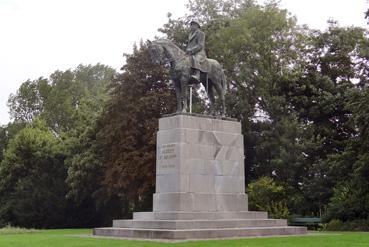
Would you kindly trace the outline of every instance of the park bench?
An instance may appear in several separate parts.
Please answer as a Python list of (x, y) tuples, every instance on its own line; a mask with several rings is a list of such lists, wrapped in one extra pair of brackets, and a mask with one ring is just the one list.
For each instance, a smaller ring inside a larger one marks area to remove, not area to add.
[(320, 226), (318, 225), (322, 222), (321, 218), (317, 217), (295, 217), (290, 220), (290, 225), (295, 226), (305, 226), (309, 228), (310, 229), (315, 229), (315, 230)]

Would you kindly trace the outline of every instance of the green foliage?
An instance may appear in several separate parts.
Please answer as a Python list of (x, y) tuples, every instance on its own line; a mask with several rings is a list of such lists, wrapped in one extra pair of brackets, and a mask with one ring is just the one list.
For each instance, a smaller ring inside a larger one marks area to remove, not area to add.
[(364, 219), (369, 218), (369, 209), (368, 205), (369, 201), (369, 156), (367, 152), (368, 148), (368, 126), (366, 121), (369, 110), (367, 106), (368, 100), (368, 89), (365, 88), (361, 89), (356, 89), (351, 91), (351, 96), (346, 106), (347, 110), (352, 111), (351, 119), (352, 123), (355, 127), (356, 133), (353, 137), (349, 139), (348, 144), (343, 152), (334, 156), (331, 160), (333, 161), (331, 166), (335, 170), (341, 169), (337, 172), (339, 181), (335, 187), (333, 196), (330, 199), (325, 217), (327, 221), (334, 219), (339, 219), (343, 221), (354, 221), (357, 219)]
[(58, 133), (62, 131), (68, 131), (74, 129), (77, 131), (83, 129), (99, 116), (105, 101), (107, 100), (106, 90), (112, 79), (115, 73), (110, 67), (99, 64), (92, 66), (79, 66), (74, 71), (56, 72), (50, 76), (53, 89), (49, 96), (49, 100), (45, 106), (45, 112), (44, 117), (49, 126)]
[(323, 230), (330, 231), (369, 231), (369, 220), (365, 219), (359, 219), (351, 221), (343, 222), (339, 220), (335, 219), (334, 219), (329, 222), (329, 223), (325, 225), (325, 229)]
[[(41, 78), (37, 80), (24, 82), (15, 95), (9, 97), (8, 105), (14, 122), (2, 127), (0, 133), (0, 146), (4, 152), (4, 159), (1, 165), (0, 174), (3, 179), (0, 184), (0, 224), (11, 223), (12, 225), (41, 227), (88, 226), (100, 223), (101, 216), (95, 207), (94, 201), (86, 200), (73, 205), (71, 200), (66, 198), (68, 189), (66, 181), (68, 168), (74, 159), (78, 160), (77, 156), (83, 149), (83, 140), (88, 136), (97, 117), (101, 114), (104, 104), (108, 99), (107, 88), (116, 71), (107, 66), (98, 64), (93, 66), (78, 66), (75, 70), (57, 71), (47, 79)], [(96, 176), (93, 172), (90, 176)]]
[(356, 99), (352, 95), (352, 91), (356, 91), (355, 80), (364, 81), (365, 69), (357, 69), (367, 63), (361, 52), (361, 46), (367, 40), (362, 29), (358, 28), (339, 28), (334, 22), (326, 32), (312, 32), (307, 42), (308, 46), (305, 54), (307, 63), (304, 63), (305, 72), (294, 85), (287, 87), (287, 95), (306, 131), (302, 137), (304, 152), (307, 161), (304, 165), (302, 171), (304, 176), (300, 187), (306, 201), (303, 206), (306, 212), (312, 212), (316, 215), (322, 215), (333, 193), (333, 189), (338, 182), (350, 179), (351, 168), (354, 161), (353, 150), (350, 150), (351, 142), (357, 134), (356, 129), (351, 120), (353, 109), (348, 108), (349, 102)]
[(65, 213), (66, 203), (64, 198), (66, 189), (64, 181), (66, 174), (66, 170), (63, 164), (65, 156), (60, 150), (58, 141), (47, 128), (44, 122), (40, 121), (34, 121), (32, 125), (21, 130), (10, 142), (0, 166), (0, 218), (6, 222), (10, 222), (15, 225), (30, 227), (59, 227), (65, 225)]
[(28, 229), (17, 227), (13, 227), (9, 225), (6, 226), (0, 229), (0, 235), (17, 234), (24, 234), (37, 233), (41, 231), (33, 229)]
[(17, 91), (16, 95), (12, 94), (10, 95), (8, 101), (8, 106), (10, 109), (10, 114), (13, 119), (17, 122), (23, 122), (30, 123), (35, 118), (39, 116), (43, 110), (45, 102), (51, 89), (47, 79), (41, 77), (37, 80), (33, 81), (28, 80), (21, 85)]
[(273, 200), (270, 204), (266, 205), (265, 210), (267, 212), (268, 212), (269, 217), (279, 219), (286, 219), (290, 217), (290, 213), (288, 208), (286, 202), (281, 201), (277, 202), (273, 202)]
[[(343, 221), (350, 221), (358, 219), (368, 218), (369, 214), (369, 209), (368, 205), (369, 199), (368, 187), (369, 185), (367, 177), (359, 177), (354, 178), (354, 174), (352, 180), (348, 181), (344, 181), (339, 185), (335, 187), (333, 196), (330, 199), (325, 217), (326, 220), (335, 219), (339, 219)], [(366, 157), (365, 162), (369, 161)], [(367, 166), (367, 163), (364, 164)]]
[(0, 163), (3, 159), (6, 149), (9, 142), (15, 135), (15, 134), (23, 128), (24, 128), (25, 124), (21, 123), (9, 123), (6, 125), (0, 126)]
[(132, 55), (126, 55), (127, 63), (123, 66), (122, 71), (113, 81), (110, 91), (110, 99), (96, 123), (81, 139), (81, 150), (72, 157), (68, 172), (68, 183), (70, 187), (69, 196), (80, 202), (92, 197), (99, 208), (109, 207), (106, 218), (127, 216), (129, 212), (140, 210), (150, 210), (155, 180), (156, 135), (158, 118), (163, 114), (173, 112), (175, 108), (175, 101), (174, 90), (170, 88), (168, 75), (163, 67), (151, 63), (149, 54), (145, 44), (141, 44), (140, 48), (136, 49)]
[(289, 211), (286, 202), (286, 192), (285, 188), (281, 185), (277, 185), (273, 179), (269, 177), (262, 177), (254, 182), (250, 182), (247, 189), (247, 192), (249, 200), (249, 206), (250, 210), (268, 211), (270, 217), (275, 218), (287, 218), (289, 215)]
[(155, 179), (156, 145), (156, 133), (158, 124), (158, 120), (162, 114), (174, 112), (175, 106), (174, 90), (170, 88), (168, 75), (163, 67), (152, 64), (150, 58), (146, 44), (141, 44), (141, 47), (131, 55), (127, 56), (126, 65), (122, 67), (123, 71), (116, 79), (113, 84), (112, 93), (112, 99), (107, 106), (106, 110), (100, 119), (102, 127), (98, 132), (104, 147), (110, 147), (104, 151), (104, 158), (105, 170), (103, 184), (109, 196), (117, 195), (122, 198), (126, 198), (133, 203), (133, 209), (141, 207), (150, 208)]
[(366, 189), (362, 189), (357, 186), (355, 188), (351, 187), (345, 184), (337, 187), (334, 191), (334, 193), (329, 202), (325, 216), (326, 221), (337, 218), (346, 221), (351, 221), (353, 220), (367, 217), (368, 213), (368, 209), (367, 205), (368, 201), (368, 193)]
[(28, 80), (22, 84), (15, 95), (10, 95), (8, 102), (11, 117), (18, 123), (26, 122), (31, 123), (35, 118), (39, 117), (46, 121), (48, 127), (52, 129), (55, 133), (61, 134), (63, 132), (79, 129), (84, 129), (86, 124), (90, 124), (91, 120), (96, 118), (101, 111), (103, 104), (107, 98), (106, 90), (114, 74), (114, 70), (107, 66), (99, 64), (93, 66), (89, 65), (87, 66), (79, 65), (75, 70), (57, 71), (52, 74), (49, 79), (42, 78), (32, 81)]
[(324, 226), (324, 230), (331, 231), (341, 231), (341, 230), (343, 226), (343, 222), (339, 220), (334, 219), (329, 222), (329, 223)]
[(284, 190), (283, 186), (277, 185), (272, 178), (268, 177), (262, 177), (256, 181), (249, 183), (247, 190), (249, 197), (250, 203), (249, 201), (250, 207), (250, 208), (254, 210), (258, 208), (260, 209), (272, 201), (275, 201), (283, 199), (284, 195)]

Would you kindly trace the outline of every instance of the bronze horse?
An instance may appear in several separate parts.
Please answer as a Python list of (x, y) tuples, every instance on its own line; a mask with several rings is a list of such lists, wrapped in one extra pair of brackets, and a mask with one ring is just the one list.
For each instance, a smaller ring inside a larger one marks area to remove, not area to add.
[[(164, 39), (160, 39), (149, 43), (149, 50), (152, 61), (155, 63), (161, 64), (170, 63), (171, 66), (170, 73), (171, 78), (174, 84), (177, 100), (177, 112), (187, 112), (188, 104), (188, 85), (191, 84), (191, 69), (190, 56), (188, 55), (171, 41)], [(204, 86), (207, 92), (208, 97), (210, 101), (210, 110), (211, 114), (215, 114), (214, 106), (215, 102), (214, 91), (216, 91), (221, 101), (221, 115), (224, 116), (226, 112), (225, 107), (226, 79), (221, 65), (215, 59), (208, 59), (210, 71), (206, 74), (201, 72), (201, 82)]]

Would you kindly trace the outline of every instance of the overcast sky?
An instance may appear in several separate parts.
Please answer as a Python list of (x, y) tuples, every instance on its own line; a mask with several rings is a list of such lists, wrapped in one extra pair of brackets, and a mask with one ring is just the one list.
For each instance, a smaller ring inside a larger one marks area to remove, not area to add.
[[(47, 77), (56, 70), (64, 70), (75, 67), (80, 64), (91, 64), (102, 63), (118, 69), (124, 64), (122, 53), (131, 53), (133, 44), (141, 39), (151, 39), (158, 34), (157, 29), (167, 21), (166, 15), (169, 11), (176, 17), (183, 16), (186, 12), (185, 4), (188, 0), (0, 0), (0, 124), (5, 124), (9, 121), (8, 110), (6, 104), (9, 94), (15, 93), (20, 84), (28, 79), (34, 80), (40, 77)], [(338, 20), (341, 26), (357, 26), (368, 27), (364, 18), (364, 11), (369, 8), (368, 0), (282, 0), (281, 5), (298, 18), (299, 24), (308, 24), (310, 28), (324, 29), (328, 27), (326, 23), (328, 19)]]

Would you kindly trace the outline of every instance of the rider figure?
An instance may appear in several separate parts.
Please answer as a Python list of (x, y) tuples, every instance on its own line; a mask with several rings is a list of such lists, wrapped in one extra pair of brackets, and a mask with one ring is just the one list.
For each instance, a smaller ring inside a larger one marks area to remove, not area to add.
[(197, 83), (200, 82), (200, 71), (207, 73), (208, 71), (207, 61), (206, 57), (205, 48), (205, 36), (204, 32), (201, 31), (199, 22), (193, 19), (190, 23), (190, 32), (188, 40), (188, 44), (186, 49), (186, 53), (190, 55), (190, 57), (192, 72), (191, 78), (195, 80)]

